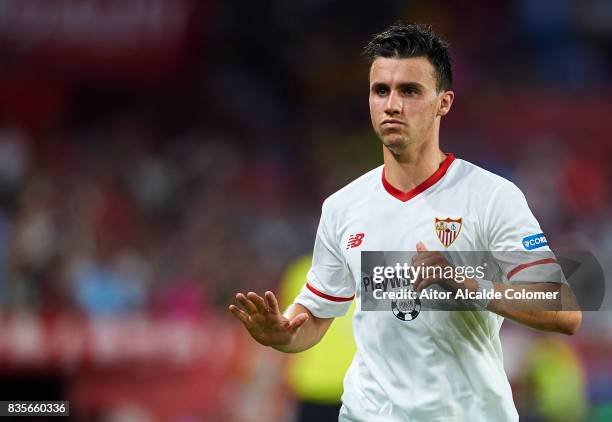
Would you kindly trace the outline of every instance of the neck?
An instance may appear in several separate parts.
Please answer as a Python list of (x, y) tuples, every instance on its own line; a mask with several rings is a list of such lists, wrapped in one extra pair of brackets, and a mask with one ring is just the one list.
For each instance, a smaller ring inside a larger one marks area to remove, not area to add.
[(425, 142), (425, 143), (411, 147), (406, 148), (400, 155), (396, 155), (383, 146), (383, 151), (385, 178), (391, 185), (397, 189), (405, 192), (410, 190), (420, 184), (433, 174), (439, 167), (441, 163), (446, 157), (444, 153), (440, 150), (438, 144), (434, 142)]

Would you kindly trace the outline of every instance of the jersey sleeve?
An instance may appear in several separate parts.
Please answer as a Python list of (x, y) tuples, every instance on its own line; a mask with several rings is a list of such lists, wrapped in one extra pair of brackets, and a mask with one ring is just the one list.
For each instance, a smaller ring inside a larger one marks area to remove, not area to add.
[(566, 282), (562, 270), (548, 244), (545, 236), (537, 220), (529, 208), (525, 197), (518, 187), (509, 181), (498, 187), (493, 193), (485, 217), (485, 223), (488, 239), (488, 249), (499, 266), (505, 281), (512, 283), (541, 282)]
[(307, 274), (306, 281), (299, 294), (294, 301), (306, 307), (314, 316), (323, 318), (338, 317), (346, 314), (355, 295), (355, 287), (345, 260), (342, 255), (332, 216), (326, 203), (324, 203), (321, 217), (317, 231), (313, 253), (312, 265)]

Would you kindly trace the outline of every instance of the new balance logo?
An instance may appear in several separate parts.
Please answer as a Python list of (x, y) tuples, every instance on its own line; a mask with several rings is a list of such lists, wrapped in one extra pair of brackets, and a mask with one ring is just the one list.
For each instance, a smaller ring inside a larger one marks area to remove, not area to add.
[(360, 246), (365, 235), (364, 233), (358, 233), (349, 236), (347, 245), (346, 249), (353, 248)]

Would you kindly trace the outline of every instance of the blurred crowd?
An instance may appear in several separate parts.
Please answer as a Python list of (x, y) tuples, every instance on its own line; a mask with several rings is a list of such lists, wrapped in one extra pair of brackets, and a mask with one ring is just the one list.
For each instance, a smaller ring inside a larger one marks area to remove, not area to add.
[(1, 217), (2, 283), (2, 304), (7, 309), (79, 309), (96, 315), (148, 310), (185, 313), (208, 312), (210, 306), (223, 307), (234, 290), (252, 286), (271, 288), (287, 261), (310, 246), (315, 216), (301, 208), (302, 202), (292, 202), (291, 187), (286, 179), (286, 164), (266, 155), (248, 160), (236, 145), (195, 132), (189, 132), (160, 145), (151, 143), (155, 130), (154, 123), (119, 115), (116, 120), (80, 132), (56, 134), (47, 148), (33, 143), (22, 131), (6, 129), (0, 135), (1, 181), (3, 205)]

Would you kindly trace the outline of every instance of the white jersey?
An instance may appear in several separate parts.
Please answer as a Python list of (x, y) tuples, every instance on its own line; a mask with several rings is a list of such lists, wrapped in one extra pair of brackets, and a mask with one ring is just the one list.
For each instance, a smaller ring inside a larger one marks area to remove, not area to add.
[[(401, 320), (390, 310), (386, 312), (363, 311), (359, 303), (361, 284), (361, 251), (415, 251), (417, 242), (422, 241), (429, 250), (470, 251), (522, 251), (538, 248), (549, 250), (538, 223), (529, 209), (523, 194), (513, 183), (449, 154), (438, 170), (424, 182), (408, 192), (400, 192), (385, 180), (383, 166), (368, 172), (325, 200), (315, 243), (312, 266), (305, 285), (295, 301), (307, 307), (315, 316), (324, 318), (341, 316), (346, 313), (353, 298), (358, 298), (353, 322), (357, 352), (345, 378), (340, 421), (518, 421), (510, 386), (504, 371), (499, 333), (503, 318), (491, 312), (465, 311), (423, 311), (410, 321)], [(504, 254), (497, 262), (497, 277), (493, 281), (507, 283), (549, 280), (560, 275), (560, 268), (553, 259), (519, 262)], [(455, 223), (451, 230), (439, 230), (439, 224)]]

